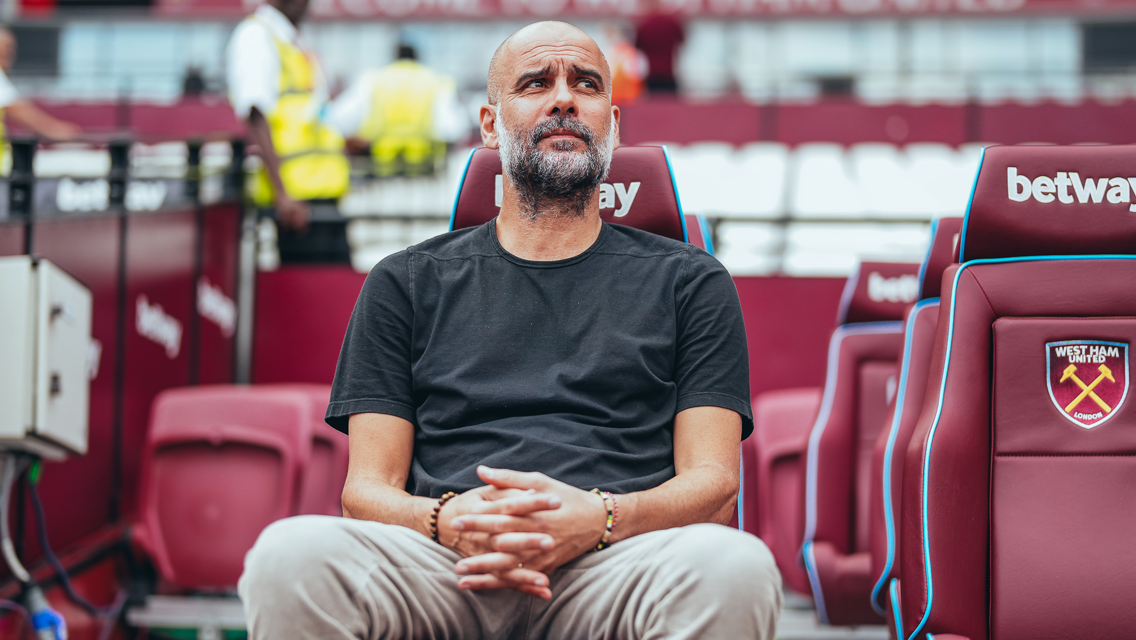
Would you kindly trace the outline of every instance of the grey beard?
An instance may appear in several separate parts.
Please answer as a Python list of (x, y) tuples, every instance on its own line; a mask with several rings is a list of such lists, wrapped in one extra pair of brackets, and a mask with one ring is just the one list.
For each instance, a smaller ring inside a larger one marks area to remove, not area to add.
[[(594, 132), (574, 118), (555, 116), (538, 125), (527, 135), (514, 135), (505, 124), (498, 111), (498, 129), (499, 151), (504, 171), (509, 177), (521, 200), (522, 212), (531, 220), (552, 214), (574, 217), (583, 217), (591, 200), (595, 199), (598, 187), (608, 175), (614, 147), (614, 120), (606, 136), (598, 140)], [(566, 129), (578, 134), (586, 145), (584, 153), (573, 152), (574, 143), (570, 141), (554, 141), (552, 150), (544, 151), (537, 146), (544, 135), (555, 129)]]

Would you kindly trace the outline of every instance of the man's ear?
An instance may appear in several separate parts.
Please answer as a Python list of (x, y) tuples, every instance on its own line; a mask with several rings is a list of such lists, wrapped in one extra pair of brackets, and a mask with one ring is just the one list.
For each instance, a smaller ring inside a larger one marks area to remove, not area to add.
[(621, 113), (619, 107), (613, 104), (611, 108), (612, 112), (612, 116), (614, 139), (613, 149), (620, 147), (620, 117)]
[(485, 104), (480, 109), (480, 131), (484, 146), (493, 149), (498, 149), (497, 120), (497, 106)]

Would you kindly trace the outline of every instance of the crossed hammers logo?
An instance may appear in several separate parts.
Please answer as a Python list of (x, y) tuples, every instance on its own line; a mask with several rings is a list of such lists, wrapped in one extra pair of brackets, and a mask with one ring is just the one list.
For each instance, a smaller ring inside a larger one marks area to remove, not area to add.
[(1071, 363), (1065, 368), (1059, 382), (1072, 379), (1083, 391), (1071, 402), (1065, 408), (1066, 413), (1071, 413), (1078, 404), (1087, 397), (1092, 399), (1107, 413), (1111, 412), (1112, 408), (1097, 395), (1094, 390), (1106, 378), (1115, 384), (1116, 381), (1110, 369), (1102, 364), (1098, 367), (1100, 374), (1093, 382), (1087, 385), (1075, 374), (1077, 367)]

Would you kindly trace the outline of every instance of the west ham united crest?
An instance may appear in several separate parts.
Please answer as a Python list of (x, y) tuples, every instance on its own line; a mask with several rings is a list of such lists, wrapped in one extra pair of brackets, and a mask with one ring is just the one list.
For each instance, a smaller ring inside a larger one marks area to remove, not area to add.
[(1090, 429), (1108, 420), (1126, 400), (1128, 389), (1128, 344), (1124, 343), (1086, 340), (1047, 343), (1048, 383), (1049, 396), (1062, 415), (1082, 428)]

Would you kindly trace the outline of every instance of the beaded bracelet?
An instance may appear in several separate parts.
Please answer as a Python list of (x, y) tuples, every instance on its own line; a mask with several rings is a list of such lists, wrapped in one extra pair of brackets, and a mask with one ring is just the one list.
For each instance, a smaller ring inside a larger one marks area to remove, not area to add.
[(600, 490), (597, 488), (590, 491), (602, 497), (607, 514), (605, 530), (600, 540), (592, 551), (599, 551), (609, 546), (612, 533), (618, 517), (618, 504), (613, 494), (609, 492)]
[(455, 492), (448, 492), (439, 498), (436, 505), (432, 508), (432, 512), (429, 521), (429, 530), (433, 541), (440, 544), (438, 528), (438, 520), (440, 511), (444, 504), (457, 495)]

